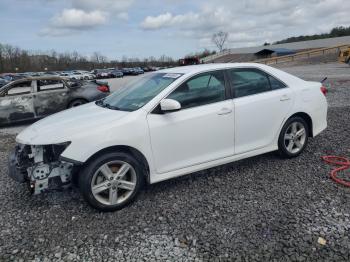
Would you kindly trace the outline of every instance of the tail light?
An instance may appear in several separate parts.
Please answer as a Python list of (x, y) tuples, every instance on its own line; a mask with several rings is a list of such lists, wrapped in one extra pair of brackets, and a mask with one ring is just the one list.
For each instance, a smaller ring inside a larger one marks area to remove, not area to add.
[(97, 89), (100, 91), (105, 93), (110, 92), (110, 90), (108, 86), (104, 85), (100, 85), (100, 87), (99, 85)]
[(326, 96), (328, 92), (327, 88), (325, 86), (321, 86), (320, 90), (321, 90), (322, 93)]

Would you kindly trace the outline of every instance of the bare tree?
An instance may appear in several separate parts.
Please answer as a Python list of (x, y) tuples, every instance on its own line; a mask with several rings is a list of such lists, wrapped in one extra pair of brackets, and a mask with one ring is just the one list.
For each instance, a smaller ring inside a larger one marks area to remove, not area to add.
[(222, 52), (225, 44), (227, 40), (228, 36), (228, 33), (226, 32), (221, 31), (217, 33), (215, 33), (212, 37), (212, 42), (216, 45), (219, 50), (219, 52)]
[(43, 52), (38, 50), (30, 50), (32, 51), (23, 50), (17, 47), (0, 43), (0, 73), (19, 72), (38, 71), (49, 70), (47, 71), (82, 69), (89, 70), (97, 68), (116, 67), (127, 67), (151, 65), (154, 66), (162, 66), (175, 65), (178, 63), (170, 57), (164, 55), (157, 59), (153, 57), (145, 59), (141, 59), (137, 57), (130, 58), (123, 56), (122, 61), (116, 61), (118, 60), (111, 61), (104, 55), (98, 52), (94, 52), (91, 57), (86, 57), (75, 51), (71, 52), (59, 53), (54, 50), (51, 50)]
[(101, 57), (102, 55), (98, 52), (94, 52), (91, 57), (91, 61), (96, 63), (97, 64), (101, 63), (102, 61), (101, 62)]

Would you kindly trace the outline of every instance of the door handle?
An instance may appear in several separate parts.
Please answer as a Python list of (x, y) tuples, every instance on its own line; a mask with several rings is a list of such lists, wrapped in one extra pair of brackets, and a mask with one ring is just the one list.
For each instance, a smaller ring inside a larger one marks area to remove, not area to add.
[(218, 115), (226, 115), (231, 113), (232, 111), (232, 109), (226, 108), (222, 108), (218, 113)]
[(284, 95), (280, 97), (280, 101), (286, 101), (290, 100), (290, 97), (288, 95)]

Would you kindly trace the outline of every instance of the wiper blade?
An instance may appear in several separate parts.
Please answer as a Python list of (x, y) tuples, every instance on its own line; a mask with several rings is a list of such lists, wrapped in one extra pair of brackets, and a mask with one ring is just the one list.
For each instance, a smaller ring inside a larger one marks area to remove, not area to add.
[(103, 100), (98, 100), (94, 103), (97, 105), (102, 107), (106, 107), (105, 106), (103, 102)]
[(101, 107), (110, 109), (115, 110), (120, 110), (120, 108), (116, 106), (113, 106), (107, 103), (104, 103), (104, 100), (98, 100), (94, 103), (96, 103), (96, 105), (101, 106)]
[(120, 108), (116, 106), (113, 106), (109, 104), (103, 103), (104, 107), (105, 107), (109, 109), (116, 110), (120, 110)]

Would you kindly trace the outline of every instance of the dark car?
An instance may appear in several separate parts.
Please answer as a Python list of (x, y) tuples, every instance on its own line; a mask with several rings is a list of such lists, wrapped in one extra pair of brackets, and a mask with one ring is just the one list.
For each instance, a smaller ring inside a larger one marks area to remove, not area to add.
[(9, 81), (1, 77), (0, 78), (0, 88), (8, 83), (9, 83)]
[(136, 75), (141, 74), (136, 70), (134, 69), (136, 68), (123, 68), (122, 71), (124, 75)]
[(142, 70), (145, 72), (150, 72), (155, 71), (153, 67), (147, 66), (143, 67), (142, 66)]
[(11, 82), (0, 88), (0, 126), (28, 120), (36, 120), (57, 112), (103, 98), (110, 94), (109, 84), (96, 81), (73, 81), (58, 77), (33, 77), (18, 80)]
[(111, 78), (119, 78), (123, 77), (124, 74), (123, 73), (121, 70), (111, 70), (109, 73), (109, 74)]
[(136, 67), (132, 69), (138, 74), (144, 74), (144, 70), (143, 69), (139, 67)]

